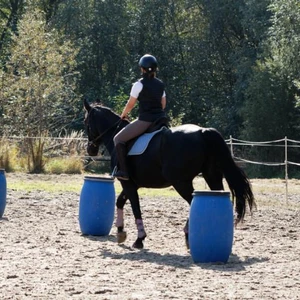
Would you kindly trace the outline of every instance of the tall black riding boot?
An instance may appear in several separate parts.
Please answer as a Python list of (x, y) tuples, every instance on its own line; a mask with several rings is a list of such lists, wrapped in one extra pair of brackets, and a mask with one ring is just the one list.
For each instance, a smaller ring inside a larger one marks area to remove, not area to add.
[(127, 180), (129, 179), (127, 165), (127, 150), (126, 145), (122, 143), (118, 143), (115, 147), (116, 147), (116, 151), (119, 168), (117, 172), (113, 175), (117, 178), (123, 180)]

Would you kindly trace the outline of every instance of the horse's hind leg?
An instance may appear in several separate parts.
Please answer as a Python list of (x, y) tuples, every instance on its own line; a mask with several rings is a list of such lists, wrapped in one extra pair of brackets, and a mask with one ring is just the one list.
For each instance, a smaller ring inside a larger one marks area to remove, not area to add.
[(224, 190), (223, 181), (223, 176), (222, 172), (215, 169), (213, 173), (211, 169), (209, 172), (203, 171), (202, 174), (203, 177), (211, 190)]
[[(188, 203), (190, 205), (192, 201), (193, 195), (192, 196), (193, 190), (194, 190), (192, 181), (187, 181), (189, 182), (178, 182), (173, 184), (173, 186), (175, 189)], [(188, 236), (189, 226), (189, 219), (187, 218), (186, 224), (184, 228), (185, 238), (186, 245), (189, 250), (189, 240)]]
[(116, 221), (117, 233), (117, 239), (118, 243), (122, 243), (126, 240), (127, 236), (126, 232), (124, 230), (124, 211), (123, 209), (126, 202), (128, 198), (124, 192), (123, 190), (118, 197), (116, 205), (117, 207), (117, 217)]

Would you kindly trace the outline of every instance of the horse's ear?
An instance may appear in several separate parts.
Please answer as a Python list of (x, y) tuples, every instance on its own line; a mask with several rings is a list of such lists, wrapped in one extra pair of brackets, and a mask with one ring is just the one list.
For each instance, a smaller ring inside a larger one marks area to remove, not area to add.
[(84, 108), (89, 112), (91, 109), (91, 107), (89, 103), (85, 97), (83, 103), (84, 101), (83, 105), (84, 103)]

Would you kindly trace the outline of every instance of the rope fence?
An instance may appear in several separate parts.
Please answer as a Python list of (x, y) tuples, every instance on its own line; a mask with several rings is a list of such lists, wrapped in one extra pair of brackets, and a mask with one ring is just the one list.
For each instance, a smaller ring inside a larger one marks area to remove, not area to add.
[[(288, 198), (288, 165), (300, 166), (300, 163), (291, 161), (288, 160), (288, 148), (300, 148), (300, 141), (289, 139), (286, 136), (282, 139), (270, 141), (258, 142), (249, 141), (241, 140), (231, 137), (225, 142), (229, 145), (231, 151), (232, 157), (238, 162), (242, 162), (250, 164), (262, 165), (267, 166), (285, 166), (285, 178), (286, 202)], [(255, 147), (253, 146), (260, 147), (279, 147), (284, 148), (284, 162), (262, 162), (254, 161), (242, 158), (235, 155), (234, 150), (234, 146), (246, 146)]]
[[(300, 141), (289, 139), (286, 137), (282, 139), (270, 141), (256, 142), (237, 139), (230, 136), (230, 138), (225, 141), (230, 148), (232, 156), (236, 161), (241, 162), (252, 164), (270, 166), (285, 166), (289, 165), (300, 166), (300, 162), (294, 162), (288, 160), (288, 148), (292, 147), (295, 148), (300, 148)], [(235, 155), (234, 148), (235, 146), (264, 147), (279, 147), (284, 148), (285, 158), (284, 162), (269, 162), (255, 161), (248, 159), (243, 158)], [(93, 157), (85, 155), (87, 142), (88, 142), (87, 138), (79, 137), (45, 137), (41, 138), (39, 137), (35, 137), (15, 136), (11, 137), (2, 137), (8, 140), (13, 141), (13, 140), (21, 142), (27, 139), (42, 139), (49, 142), (48, 148), (44, 151), (57, 148), (60, 146), (60, 142), (68, 147), (72, 142), (77, 144), (77, 148), (78, 147), (82, 149), (77, 149), (78, 155), (75, 155), (84, 159)], [(109, 156), (104, 157), (103, 156), (95, 158), (109, 160)], [(290, 143), (294, 143), (294, 145), (288, 144)]]
[[(288, 155), (288, 149), (293, 148), (295, 149), (300, 148), (300, 141), (289, 139), (286, 137), (277, 140), (257, 142), (237, 139), (230, 136), (230, 138), (225, 140), (225, 141), (230, 149), (232, 156), (237, 163), (242, 164), (250, 164), (268, 166), (273, 167), (284, 166), (285, 174), (286, 200), (288, 196), (288, 166), (292, 165), (300, 168), (300, 162), (290, 161)], [(93, 157), (86, 155), (86, 148), (88, 140), (82, 136), (60, 137), (33, 137), (15, 136), (11, 137), (7, 136), (0, 138), (0, 142), (4, 139), (11, 142), (16, 142), (22, 145), (23, 142), (29, 139), (41, 139), (47, 142), (47, 146), (44, 150), (47, 155), (53, 157), (57, 156), (62, 157), (66, 157), (70, 156), (92, 161), (109, 161), (110, 159), (109, 155), (102, 147), (99, 152), (105, 154), (101, 156)], [(283, 161), (271, 162), (253, 160), (246, 157), (241, 157), (237, 147), (241, 146), (246, 147), (265, 147), (282, 148), (283, 154), (278, 155), (278, 159)]]

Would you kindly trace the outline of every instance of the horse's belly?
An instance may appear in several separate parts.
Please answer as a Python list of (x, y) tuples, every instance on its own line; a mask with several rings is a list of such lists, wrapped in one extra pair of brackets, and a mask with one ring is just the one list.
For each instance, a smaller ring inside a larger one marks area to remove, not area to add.
[(142, 158), (143, 154), (139, 157), (134, 157), (130, 159), (130, 175), (134, 180), (136, 184), (140, 187), (155, 188), (163, 188), (167, 187), (171, 185), (162, 174), (162, 169), (158, 162), (160, 160), (152, 158)]

